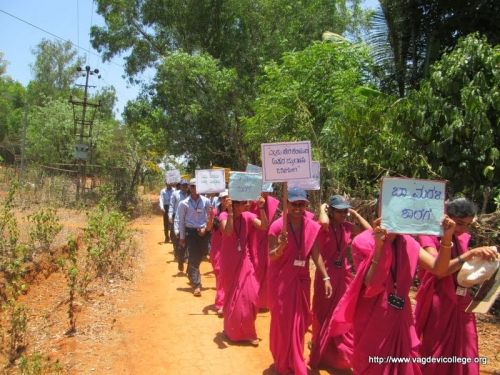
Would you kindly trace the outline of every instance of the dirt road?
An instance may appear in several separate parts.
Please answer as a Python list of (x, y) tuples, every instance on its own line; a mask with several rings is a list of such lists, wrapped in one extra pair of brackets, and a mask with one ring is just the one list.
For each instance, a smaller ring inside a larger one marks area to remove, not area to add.
[(201, 266), (203, 288), (201, 297), (194, 297), (186, 276), (178, 274), (177, 265), (173, 260), (173, 249), (171, 244), (162, 244), (162, 217), (154, 216), (147, 219), (141, 219), (136, 226), (142, 233), (144, 256), (144, 268), (136, 278), (132, 292), (118, 304), (118, 313), (113, 329), (119, 334), (103, 350), (111, 356), (102, 369), (94, 367), (91, 373), (134, 374), (254, 374), (272, 373), (267, 370), (272, 362), (269, 347), (268, 335), (270, 318), (269, 313), (259, 314), (257, 321), (257, 331), (261, 342), (258, 348), (241, 345), (232, 345), (225, 341), (221, 333), (223, 320), (219, 318), (213, 308), (215, 292), (215, 279), (208, 262), (203, 262)]
[[(60, 351), (72, 354), (72, 374), (124, 374), (137, 375), (148, 374), (161, 375), (166, 374), (271, 375), (275, 373), (271, 370), (272, 359), (269, 349), (269, 331), (270, 313), (259, 314), (256, 322), (257, 332), (261, 341), (259, 347), (232, 344), (225, 341), (222, 335), (223, 320), (219, 318), (213, 308), (215, 292), (215, 279), (208, 261), (201, 264), (203, 288), (201, 297), (194, 297), (186, 276), (178, 274), (177, 265), (173, 260), (173, 249), (171, 244), (163, 244), (162, 219), (159, 215), (138, 219), (134, 226), (139, 232), (140, 243), (143, 253), (136, 276), (128, 288), (117, 295), (110, 294), (108, 304), (114, 305), (112, 314), (105, 313), (102, 336), (97, 340), (84, 332), (78, 335), (73, 343), (69, 338), (62, 339)], [(95, 331), (96, 322), (85, 320), (80, 325)], [(311, 374), (334, 374), (323, 370)], [(97, 305), (94, 316), (101, 315)], [(496, 372), (490, 370), (482, 373), (491, 374)], [(485, 354), (493, 360), (494, 354)], [(306, 344), (310, 337), (309, 333), (306, 337)]]

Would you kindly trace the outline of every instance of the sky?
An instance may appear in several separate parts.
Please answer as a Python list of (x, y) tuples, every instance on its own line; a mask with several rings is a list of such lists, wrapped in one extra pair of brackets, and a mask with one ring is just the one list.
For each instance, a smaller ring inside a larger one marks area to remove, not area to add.
[[(124, 77), (123, 57), (116, 57), (109, 62), (104, 63), (98, 53), (90, 44), (90, 26), (95, 25), (104, 26), (104, 19), (95, 12), (95, 6), (92, 0), (0, 0), (0, 51), (4, 54), (3, 58), (8, 62), (6, 74), (26, 86), (33, 77), (31, 66), (35, 60), (33, 50), (43, 38), (53, 40), (69, 40), (78, 48), (79, 55), (86, 59), (85, 64), (90, 66), (92, 70), (99, 69), (102, 78), (98, 79), (94, 76), (89, 79), (89, 84), (97, 86), (94, 90), (107, 86), (114, 86), (117, 93), (117, 104), (115, 108), (116, 117), (120, 118), (121, 113), (127, 101), (132, 100), (138, 95), (141, 88), (137, 85), (130, 85)], [(84, 84), (86, 79), (82, 77), (78, 84)], [(29, 22), (32, 26), (22, 21)]]
[[(104, 19), (95, 12), (95, 5), (92, 0), (0, 0), (0, 51), (4, 54), (3, 58), (9, 63), (7, 67), (7, 75), (26, 86), (33, 77), (31, 66), (35, 61), (35, 57), (32, 52), (43, 38), (53, 40), (70, 40), (79, 50), (79, 54), (87, 59), (85, 65), (89, 65), (92, 70), (96, 68), (100, 70), (101, 79), (92, 78), (89, 83), (98, 89), (105, 86), (114, 86), (117, 93), (117, 104), (115, 108), (115, 114), (117, 118), (121, 118), (121, 112), (128, 101), (134, 99), (140, 91), (140, 86), (128, 83), (124, 77), (123, 57), (116, 57), (112, 60), (104, 63), (98, 53), (90, 46), (90, 27), (93, 25), (104, 26)], [(364, 0), (365, 6), (374, 8), (378, 5), (378, 0)], [(153, 78), (154, 72), (148, 71), (143, 77), (146, 81)], [(82, 81), (77, 83), (83, 84), (85, 79), (81, 77)]]

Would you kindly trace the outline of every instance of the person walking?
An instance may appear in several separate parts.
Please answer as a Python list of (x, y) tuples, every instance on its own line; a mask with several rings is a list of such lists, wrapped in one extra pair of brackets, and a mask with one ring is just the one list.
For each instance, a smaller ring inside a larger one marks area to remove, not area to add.
[(305, 215), (306, 207), (309, 202), (305, 190), (291, 187), (288, 191), (288, 201), (289, 209), (286, 217), (287, 225), (284, 225), (283, 215), (272, 224), (269, 230), (269, 249), (270, 263), (268, 271), (269, 297), (271, 317), (270, 336), (270, 347), (274, 362), (274, 368), (278, 374), (284, 374), (307, 375), (307, 368), (303, 355), (305, 334), (311, 322), (310, 303), (310, 284), (309, 261), (311, 257), (319, 270), (324, 285), (325, 295), (328, 299), (332, 293), (332, 287), (321, 256), (316, 240), (320, 229), (320, 225)]
[[(422, 248), (416, 240), (409, 235), (390, 233), (382, 227), (380, 218), (375, 221), (373, 230), (366, 230), (352, 240), (352, 253), (357, 271), (356, 276), (335, 310), (329, 324), (330, 336), (335, 337), (352, 329), (354, 336), (354, 347), (352, 359), (354, 374), (364, 375), (391, 374), (417, 375), (421, 374), (420, 364), (415, 360), (419, 355), (419, 347), (420, 343), (416, 334), (414, 320), (409, 293), (417, 265), (436, 275), (440, 276), (445, 273), (450, 259), (451, 241), (455, 225), (454, 221), (447, 216), (442, 220), (443, 234), (438, 257), (434, 258)], [(408, 362), (391, 362), (383, 359), (390, 358), (408, 358)]]
[(220, 225), (220, 216), (222, 212), (227, 211), (228, 203), (228, 192), (227, 190), (219, 194), (219, 203), (217, 207), (218, 208), (212, 207), (212, 214), (210, 214), (208, 219), (207, 230), (211, 232), (210, 241), (210, 258), (215, 276), (216, 288), (215, 302), (214, 305), (218, 315), (221, 317), (223, 316), (224, 296), (224, 291), (221, 279), (222, 276), (221, 271), (221, 247), (223, 239), (222, 229)]
[[(469, 249), (470, 236), (468, 229), (476, 214), (476, 206), (470, 201), (465, 198), (459, 198), (448, 202), (447, 207), (447, 214), (456, 224), (451, 244), (451, 260), (444, 276), (438, 277), (424, 270), (421, 275), (421, 282), (416, 297), (415, 317), (417, 334), (421, 340), (421, 357), (446, 358), (457, 357), (474, 359), (479, 357), (478, 346), (478, 337), (475, 318), (474, 314), (465, 311), (472, 299), (469, 289), (461, 286), (457, 283), (457, 275), (464, 262), (475, 257), (491, 260), (496, 260), (498, 255), (494, 249), (488, 246)], [(422, 365), (423, 375), (438, 374), (479, 374), (479, 363), (473, 360), (469, 363), (436, 363), (432, 362)], [(417, 240), (425, 250), (434, 257), (438, 256), (440, 245), (444, 240), (436, 236), (420, 235)]]
[(159, 202), (159, 206), (163, 213), (163, 219), (164, 239), (164, 243), (170, 242), (170, 238), (171, 226), (172, 225), (169, 220), (169, 209), (171, 197), (173, 192), (175, 191), (172, 186), (165, 180), (165, 187), (160, 192)]
[[(355, 210), (351, 206), (345, 198), (340, 195), (331, 196), (328, 204), (322, 204), (320, 211), (319, 220), (320, 224), (326, 223), (326, 229), (319, 232), (318, 243), (325, 266), (333, 288), (333, 294), (331, 298), (326, 298), (323, 284), (318, 269), (315, 276), (313, 302), (312, 345), (310, 359), (310, 365), (314, 368), (324, 366), (339, 369), (349, 369), (351, 365), (351, 360), (353, 348), (353, 335), (351, 331), (333, 338), (329, 336), (328, 328), (330, 319), (335, 308), (347, 289), (353, 278), (352, 268), (347, 258), (347, 250), (353, 238), (362, 231), (372, 228), (370, 224)], [(351, 215), (357, 223), (357, 226), (345, 219)]]
[(255, 321), (258, 310), (258, 293), (259, 287), (253, 265), (250, 259), (250, 239), (254, 230), (259, 230), (267, 233), (268, 223), (264, 207), (265, 201), (262, 197), (258, 200), (259, 216), (246, 211), (247, 201), (232, 201), (228, 198), (227, 211), (220, 214), (220, 218), (223, 237), (221, 248), (221, 255), (222, 283), (225, 294), (224, 299), (224, 333), (230, 341), (246, 341), (255, 346), (259, 343), (255, 327)]
[[(256, 275), (259, 286), (258, 308), (262, 310), (266, 310), (269, 308), (268, 295), (267, 274), (269, 265), (268, 234), (267, 231), (258, 230), (253, 232), (250, 248), (251, 250), (251, 258), (254, 265)], [(270, 191), (261, 191), (261, 197), (265, 201), (264, 208), (269, 224), (272, 223), (277, 215), (279, 204), (279, 200), (270, 195)], [(259, 199), (251, 204), (250, 212), (258, 215), (260, 210), (259, 205)]]
[(172, 241), (174, 249), (174, 257), (178, 264), (178, 268), (179, 272), (184, 272), (185, 252), (185, 246), (179, 246), (179, 233), (178, 220), (176, 220), (177, 210), (180, 202), (185, 199), (189, 196), (188, 183), (186, 180), (182, 179), (179, 184), (179, 189), (175, 190), (171, 195), (170, 203), (168, 213), (169, 222), (173, 230), (170, 237)]
[(203, 257), (208, 248), (207, 223), (211, 208), (209, 199), (204, 196), (198, 194), (196, 190), (196, 178), (190, 180), (189, 188), (190, 190), (190, 196), (179, 203), (177, 213), (178, 217), (179, 235), (179, 246), (185, 246), (188, 254), (188, 276), (193, 288), (193, 296), (201, 296), (201, 291), (202, 285), (199, 267)]

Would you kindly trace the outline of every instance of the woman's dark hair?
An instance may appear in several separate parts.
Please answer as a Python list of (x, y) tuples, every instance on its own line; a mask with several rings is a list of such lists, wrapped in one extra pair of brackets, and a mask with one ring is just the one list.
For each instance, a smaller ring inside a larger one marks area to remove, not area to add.
[(466, 217), (474, 217), (477, 211), (477, 207), (474, 203), (469, 200), (465, 198), (457, 198), (448, 202), (447, 207), (447, 214), (451, 217), (465, 218)]

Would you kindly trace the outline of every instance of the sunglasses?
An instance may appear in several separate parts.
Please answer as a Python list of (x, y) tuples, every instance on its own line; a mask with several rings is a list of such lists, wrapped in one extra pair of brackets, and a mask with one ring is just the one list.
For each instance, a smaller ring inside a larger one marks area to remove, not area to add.
[(290, 205), (293, 207), (301, 208), (307, 206), (307, 202), (303, 201), (297, 201), (293, 202), (290, 202)]

